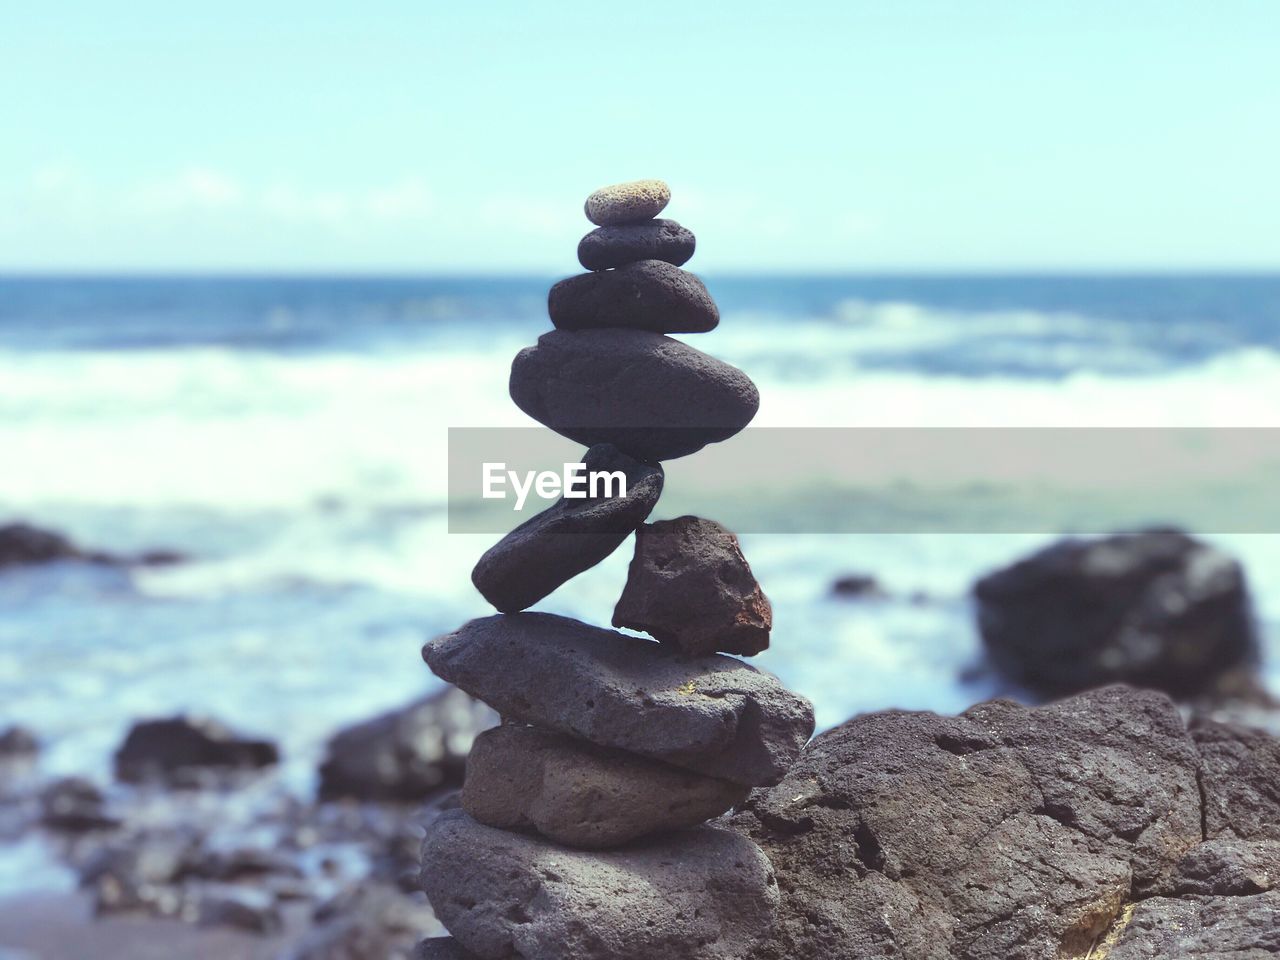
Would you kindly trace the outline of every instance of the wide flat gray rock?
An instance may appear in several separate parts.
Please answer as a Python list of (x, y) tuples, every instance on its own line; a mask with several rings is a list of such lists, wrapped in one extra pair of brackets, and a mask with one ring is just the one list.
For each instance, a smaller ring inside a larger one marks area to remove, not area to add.
[(436, 819), (424, 837), (421, 881), (437, 916), (462, 947), (485, 960), (742, 960), (771, 931), (780, 895), (768, 860), (749, 839), (722, 828), (706, 826), (608, 852), (585, 852), (560, 847), (539, 838), (485, 827), (458, 810)]
[(784, 688), (775, 678), (733, 658), (717, 655), (689, 658), (657, 643), (548, 614), (525, 613), (477, 619), (425, 645), (422, 656), (437, 675), (471, 693), (507, 717), (579, 737), (598, 745), (636, 753), (709, 776), (751, 786), (774, 784), (782, 778), (815, 729), (811, 703)]
[(642, 836), (694, 826), (719, 815), (746, 798), (748, 787), (699, 775), (637, 755), (600, 748), (560, 733), (510, 723), (479, 736), (469, 757), (462, 807), (480, 823), (504, 829), (530, 829), (564, 845), (585, 848), (614, 848)]
[(621, 471), (627, 478), (625, 497), (565, 498), (515, 528), (481, 557), (472, 572), (472, 583), (493, 606), (502, 612), (517, 612), (541, 600), (569, 580), (605, 559), (645, 520), (658, 501), (663, 485), (663, 472), (660, 466), (641, 463), (608, 443), (590, 447), (582, 461), (588, 473)]
[(509, 384), (511, 399), (529, 416), (562, 435), (586, 445), (611, 442), (622, 451), (649, 463), (690, 455), (710, 443), (726, 440), (742, 430), (754, 417), (760, 403), (757, 388), (742, 371), (681, 342), (651, 331), (626, 329), (555, 330), (541, 336), (536, 345), (521, 350), (513, 361)]

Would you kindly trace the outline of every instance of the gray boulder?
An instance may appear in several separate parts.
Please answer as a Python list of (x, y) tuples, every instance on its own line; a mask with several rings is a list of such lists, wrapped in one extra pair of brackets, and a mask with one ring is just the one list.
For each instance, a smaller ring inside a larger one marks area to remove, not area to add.
[(449, 687), (400, 708), (340, 731), (328, 743), (325, 758), (320, 768), (319, 795), (322, 800), (351, 799), (408, 803), (419, 802), (440, 791), (462, 786), (467, 756), (475, 736), (500, 720), (492, 710), (456, 688)]
[(656, 960), (740, 960), (771, 931), (778, 902), (778, 890), (769, 862), (753, 843), (732, 831), (706, 826), (610, 852), (577, 852), (536, 838), (483, 826), (459, 811), (443, 814), (429, 829), (423, 845), (422, 884), (439, 918), (462, 946), (484, 960)]
[(1083, 955), (1106, 934), (1129, 901), (1171, 883), (1182, 858), (1202, 841), (1197, 753), (1172, 704), (1160, 694), (1114, 687), (1034, 710), (1003, 700), (980, 705), (957, 717), (894, 711), (861, 716), (816, 738), (780, 785), (753, 793), (731, 823), (759, 843), (775, 867), (783, 894), (776, 935), (752, 954), (753, 960), (1044, 960)]
[(738, 660), (724, 656), (684, 657), (657, 643), (548, 614), (524, 613), (471, 620), (457, 631), (427, 643), (422, 654), (433, 672), (491, 705), (505, 717), (556, 730), (603, 746), (633, 752), (708, 776), (752, 786), (778, 783), (814, 731), (813, 706), (771, 677)]
[(588, 473), (621, 471), (627, 478), (625, 497), (563, 498), (554, 505), (515, 528), (483, 555), (472, 572), (472, 583), (493, 606), (503, 612), (518, 612), (541, 600), (564, 583), (607, 558), (646, 519), (658, 501), (664, 481), (661, 466), (645, 464), (623, 454), (610, 444), (600, 444), (588, 450), (582, 461)]
[(279, 750), (272, 741), (250, 738), (239, 734), (217, 720), (205, 717), (178, 716), (174, 718), (142, 721), (134, 725), (114, 757), (116, 775), (119, 780), (133, 783), (158, 781), (181, 785), (199, 783), (203, 774), (223, 774), (255, 771), (279, 762)]
[(1252, 670), (1259, 655), (1243, 571), (1235, 560), (1206, 544), (1175, 531), (1154, 531), (1092, 540), (1067, 539), (984, 578), (975, 585), (978, 624), (993, 665), (1012, 680), (1044, 695), (1060, 695), (1116, 682), (1160, 689), (1176, 697), (1189, 697), (1225, 685), (1239, 685), (1238, 672)]
[(466, 783), (462, 796), (463, 808), (480, 823), (504, 829), (532, 829), (557, 842), (580, 848), (614, 848), (638, 837), (693, 826), (719, 815), (746, 798), (748, 788), (726, 781), (701, 776), (633, 754), (607, 750), (563, 735), (527, 726), (508, 724), (479, 735), (468, 761)]

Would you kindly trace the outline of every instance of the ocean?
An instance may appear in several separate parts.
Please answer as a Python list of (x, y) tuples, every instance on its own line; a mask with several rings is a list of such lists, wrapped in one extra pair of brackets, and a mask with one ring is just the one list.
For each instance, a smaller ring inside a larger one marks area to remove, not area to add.
[[(174, 567), (124, 570), (70, 564), (0, 573), (0, 725), (22, 722), (45, 740), (44, 771), (108, 777), (110, 754), (134, 719), (194, 709), (282, 743), (287, 782), (306, 793), (326, 737), (343, 725), (405, 702), (436, 684), (418, 656), (423, 639), (490, 611), (469, 583), (470, 568), (495, 536), (447, 534), (446, 428), (529, 425), (506, 395), (510, 357), (546, 330), (546, 278), (437, 278), (13, 278), (0, 280), (0, 521), (21, 520), (64, 532), (84, 546), (123, 553), (166, 547), (191, 555)], [(762, 426), (1280, 426), (1280, 277), (708, 277), (724, 318), (716, 332), (685, 339), (745, 370), (760, 387)], [(968, 592), (974, 578), (1052, 540), (1059, 530), (1021, 534), (747, 534), (742, 547), (774, 605), (773, 644), (757, 662), (815, 702), (821, 727), (857, 712), (890, 706), (956, 711), (997, 691), (996, 682), (970, 669), (980, 657)], [(1280, 693), (1280, 536), (1238, 533), (1209, 537), (1245, 562), (1268, 647), (1268, 682)], [(538, 608), (606, 625), (624, 580), (630, 547), (548, 597)], [(857, 602), (831, 596), (832, 579), (853, 572), (876, 575), (889, 595)]]

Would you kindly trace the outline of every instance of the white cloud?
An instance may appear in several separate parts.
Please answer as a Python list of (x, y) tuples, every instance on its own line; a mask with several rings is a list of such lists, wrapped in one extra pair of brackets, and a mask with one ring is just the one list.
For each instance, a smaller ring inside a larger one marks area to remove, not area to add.
[(217, 171), (200, 167), (185, 170), (173, 176), (143, 185), (134, 192), (134, 202), (145, 212), (164, 214), (183, 213), (198, 210), (217, 210), (238, 206), (244, 198), (244, 190), (234, 179)]

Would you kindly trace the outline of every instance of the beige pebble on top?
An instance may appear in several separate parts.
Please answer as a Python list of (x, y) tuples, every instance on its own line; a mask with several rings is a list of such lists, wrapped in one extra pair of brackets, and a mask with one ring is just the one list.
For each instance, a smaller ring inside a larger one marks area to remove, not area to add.
[(585, 214), (590, 221), (600, 226), (606, 226), (643, 221), (654, 218), (665, 208), (671, 197), (670, 188), (663, 180), (647, 179), (603, 187), (592, 193), (587, 199), (585, 205)]

